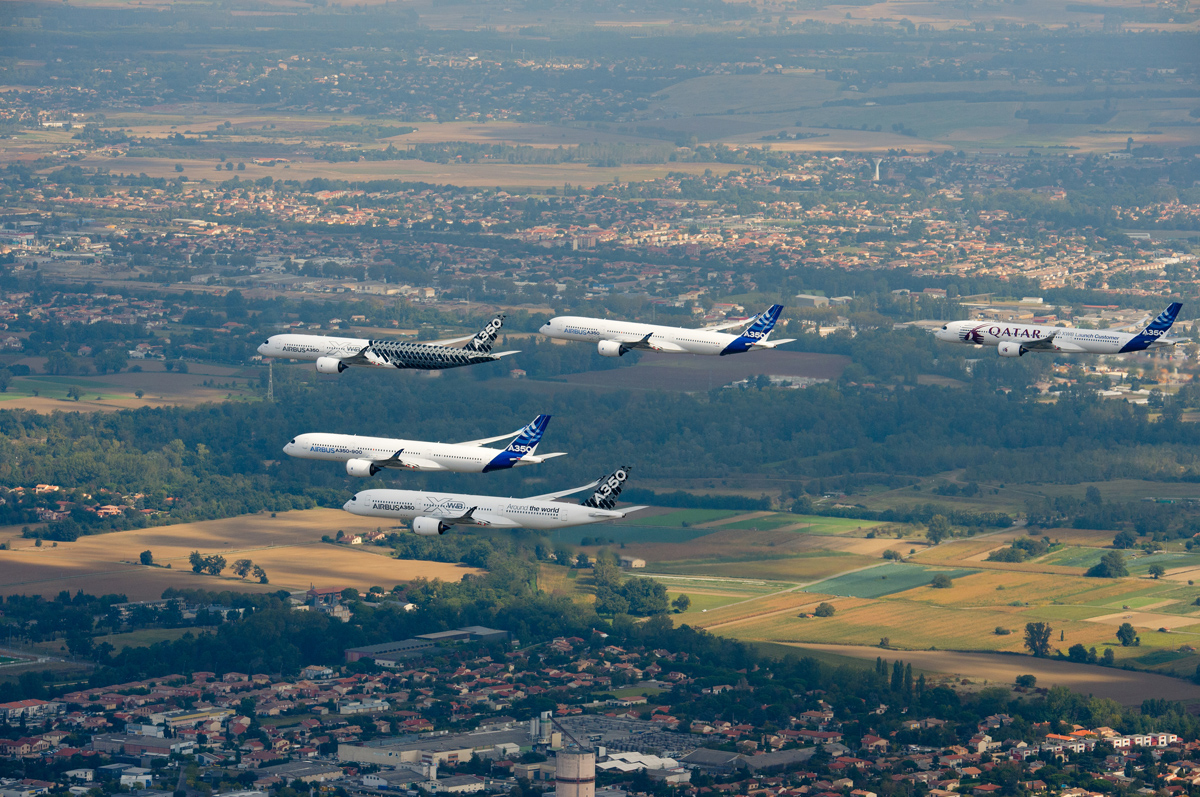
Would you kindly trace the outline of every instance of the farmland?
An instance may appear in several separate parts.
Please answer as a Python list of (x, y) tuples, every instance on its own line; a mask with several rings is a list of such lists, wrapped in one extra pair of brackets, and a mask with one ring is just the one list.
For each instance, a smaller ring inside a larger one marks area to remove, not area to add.
[[(322, 534), (372, 530), (379, 524), (329, 508), (281, 513), (274, 518), (264, 514), (106, 534), (36, 548), (33, 541), (14, 534), (3, 540), (10, 548), (0, 552), (0, 594), (55, 594), (63, 589), (94, 594), (122, 593), (132, 600), (157, 599), (167, 587), (218, 590), (235, 588), (250, 591), (305, 590), (312, 586), (352, 586), (364, 591), (372, 585), (388, 588), (420, 576), (456, 581), (474, 569), (447, 564), (398, 560), (347, 546), (320, 543)], [(193, 549), (205, 554), (220, 554), (231, 562), (236, 558), (249, 558), (266, 569), (271, 583), (264, 585), (230, 576), (215, 577), (193, 574), (187, 560)], [(151, 550), (157, 566), (148, 567), (137, 564), (141, 551)]]
[(814, 591), (840, 596), (866, 598), (877, 598), (926, 585), (941, 573), (955, 579), (978, 571), (961, 569), (949, 570), (933, 569), (907, 564), (885, 564), (823, 581), (811, 586)]

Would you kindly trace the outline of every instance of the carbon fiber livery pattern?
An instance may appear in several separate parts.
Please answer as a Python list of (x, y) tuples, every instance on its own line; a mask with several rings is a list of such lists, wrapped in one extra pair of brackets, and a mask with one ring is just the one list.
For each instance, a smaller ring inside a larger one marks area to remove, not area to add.
[(487, 351), (477, 351), (445, 346), (433, 346), (414, 343), (383, 340), (371, 340), (367, 351), (374, 354), (391, 366), (401, 369), (439, 370), (483, 363), (501, 359)]

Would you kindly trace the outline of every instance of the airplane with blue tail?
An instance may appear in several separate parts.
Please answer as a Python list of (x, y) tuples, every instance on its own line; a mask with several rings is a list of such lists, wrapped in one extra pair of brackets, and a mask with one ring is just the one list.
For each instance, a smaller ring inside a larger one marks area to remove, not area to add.
[(1167, 337), (1182, 307), (1182, 303), (1173, 303), (1140, 332), (1125, 332), (1114, 329), (1097, 330), (995, 321), (962, 321), (950, 322), (934, 332), (938, 340), (982, 346), (989, 345), (996, 346), (1001, 357), (1018, 357), (1030, 352), (1046, 352), (1096, 354), (1124, 354), (1175, 345), (1187, 339)]
[[(348, 475), (364, 478), (374, 476), (385, 469), (391, 468), (430, 472), (437, 471), (468, 473), (481, 473), (540, 463), (566, 453), (558, 452), (538, 455), (536, 450), (551, 419), (551, 415), (540, 415), (525, 427), (509, 434), (458, 443), (433, 443), (421, 441), (357, 436), (344, 434), (310, 433), (299, 435), (282, 448), (285, 453), (296, 458), (344, 462)], [(489, 444), (512, 438), (503, 450), (485, 447)]]
[[(751, 320), (738, 320), (695, 329), (582, 317), (561, 316), (553, 318), (540, 328), (540, 334), (555, 339), (595, 343), (600, 354), (607, 357), (620, 357), (632, 350), (687, 354), (724, 356), (762, 349), (772, 349), (794, 339), (769, 340), (770, 335), (784, 308), (780, 305), (774, 305)], [(746, 327), (741, 333), (733, 334), (720, 331), (741, 326)]]

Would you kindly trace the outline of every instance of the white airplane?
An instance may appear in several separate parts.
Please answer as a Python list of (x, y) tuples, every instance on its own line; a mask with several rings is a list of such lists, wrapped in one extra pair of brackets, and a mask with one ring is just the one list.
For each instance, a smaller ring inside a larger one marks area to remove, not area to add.
[(1047, 351), (1067, 353), (1111, 354), (1137, 352), (1152, 348), (1177, 345), (1182, 339), (1165, 337), (1182, 307), (1182, 303), (1173, 303), (1144, 329), (1136, 333), (1121, 332), (1113, 329), (1097, 330), (998, 322), (958, 321), (946, 324), (934, 333), (939, 340), (977, 345), (995, 345), (1001, 357), (1018, 357), (1028, 352)]
[[(404, 468), (419, 471), (448, 471), (464, 473), (477, 473), (539, 463), (566, 454), (562, 452), (536, 455), (536, 449), (550, 420), (551, 415), (541, 415), (521, 430), (501, 436), (450, 444), (338, 434), (312, 433), (299, 435), (282, 448), (285, 453), (296, 458), (344, 462), (349, 476), (370, 477), (387, 468)], [(516, 438), (502, 451), (482, 446), (510, 438)]]
[[(361, 491), (344, 504), (343, 509), (357, 515), (411, 521), (414, 533), (423, 536), (441, 535), (455, 525), (552, 530), (618, 519), (647, 507), (637, 506), (618, 510), (614, 508), (631, 468), (623, 467), (589, 485), (523, 499), (421, 491), (380, 489)], [(579, 504), (559, 503), (555, 499), (592, 489), (592, 495)]]
[(662, 352), (725, 356), (757, 349), (772, 349), (793, 339), (769, 341), (768, 338), (782, 310), (783, 305), (774, 305), (753, 320), (741, 334), (735, 335), (717, 331), (744, 325), (745, 321), (728, 322), (704, 328), (694, 329), (581, 317), (554, 317), (540, 328), (540, 333), (555, 339), (589, 342), (596, 342), (599, 353), (607, 357), (618, 357), (634, 349)]
[[(500, 313), (476, 334), (457, 338), (425, 342), (410, 342), (345, 338), (312, 335), (284, 334), (271, 336), (256, 349), (263, 357), (309, 360), (315, 360), (317, 372), (325, 374), (340, 373), (350, 366), (409, 369), (439, 370), (493, 361), (518, 352), (510, 351), (492, 354), (491, 349), (506, 316)], [(452, 344), (468, 341), (464, 347), (456, 348)]]

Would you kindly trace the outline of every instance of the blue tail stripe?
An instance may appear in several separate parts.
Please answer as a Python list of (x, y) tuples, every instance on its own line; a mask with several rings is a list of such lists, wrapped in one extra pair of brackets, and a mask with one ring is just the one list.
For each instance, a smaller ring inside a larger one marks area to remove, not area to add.
[(539, 443), (552, 416), (548, 415), (540, 415), (522, 430), (504, 451), (500, 452), (489, 462), (483, 467), (483, 472), (510, 468), (525, 455), (532, 452)]
[(1172, 326), (1182, 306), (1182, 303), (1172, 303), (1169, 307), (1160, 314), (1144, 331), (1157, 330), (1167, 331)]

